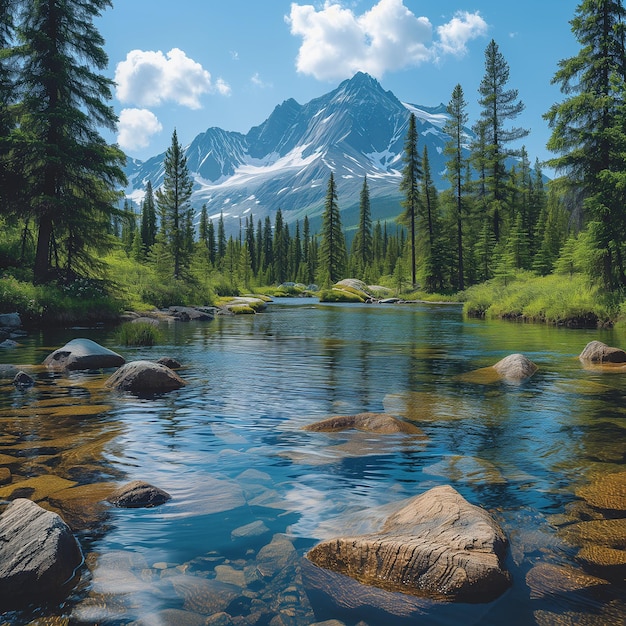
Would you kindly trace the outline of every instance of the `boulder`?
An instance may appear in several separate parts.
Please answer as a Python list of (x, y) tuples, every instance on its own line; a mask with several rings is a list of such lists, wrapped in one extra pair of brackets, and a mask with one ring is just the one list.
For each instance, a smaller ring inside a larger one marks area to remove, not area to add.
[(525, 356), (521, 354), (512, 354), (499, 361), (493, 367), (500, 376), (504, 379), (512, 381), (521, 381), (531, 377), (537, 370), (537, 366)]
[(354, 415), (346, 415), (334, 416), (324, 420), (305, 426), (304, 430), (319, 432), (336, 432), (351, 429), (356, 429), (361, 431), (385, 434), (398, 433), (402, 433), (423, 435), (423, 433), (416, 425), (406, 422), (404, 422), (390, 415), (382, 413), (377, 413), (367, 412)]
[(196, 307), (174, 306), (170, 306), (167, 312), (179, 321), (211, 321), (215, 315), (214, 309), (211, 307)]
[(120, 355), (102, 346), (91, 340), (83, 338), (78, 338), (70, 341), (63, 347), (54, 351), (45, 359), (43, 364), (48, 367), (56, 369), (75, 370), (84, 370), (113, 368), (121, 366), (125, 363), (125, 359)]
[(111, 493), (106, 499), (109, 502), (120, 508), (146, 508), (160, 505), (170, 500), (171, 496), (166, 492), (146, 482), (140, 480), (136, 480), (130, 482)]
[(35, 380), (29, 375), (23, 371), (19, 371), (15, 376), (13, 380), (14, 386), (21, 388), (25, 388), (33, 386), (35, 384)]
[(579, 356), (579, 359), (584, 362), (597, 363), (626, 363), (626, 351), (618, 348), (608, 346), (602, 342), (598, 341), (592, 341), (588, 343)]
[(178, 389), (186, 385), (184, 380), (168, 367), (161, 364), (143, 360), (129, 362), (120, 368), (106, 381), (106, 386), (122, 391), (128, 391), (140, 393), (159, 393)]
[(5, 328), (12, 328), (12, 329), (21, 327), (21, 321), (20, 317), (18, 313), (7, 313), (3, 314), (0, 314), (0, 327)]
[(357, 536), (336, 538), (319, 543), (306, 556), (318, 566), (349, 576), (364, 584), (409, 594), (437, 599), (470, 602), (486, 602), (495, 599), (511, 585), (511, 579), (503, 564), (508, 542), (501, 528), (488, 512), (468, 502), (450, 486), (439, 486), (411, 499), (399, 510), (388, 518), (380, 532)]
[(161, 357), (155, 362), (165, 366), (171, 369), (179, 369), (183, 366), (179, 361), (171, 357)]
[(33, 596), (41, 597), (61, 591), (63, 587), (73, 579), (77, 569), (83, 563), (83, 556), (80, 548), (69, 528), (57, 514), (45, 510), (30, 500), (19, 498), (10, 503), (0, 518), (0, 605), (18, 606), (21, 602), (33, 600)]

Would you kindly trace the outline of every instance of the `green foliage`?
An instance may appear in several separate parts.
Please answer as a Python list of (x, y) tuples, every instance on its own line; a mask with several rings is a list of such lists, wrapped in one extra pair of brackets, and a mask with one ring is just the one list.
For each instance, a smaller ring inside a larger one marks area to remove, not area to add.
[(118, 341), (121, 345), (128, 346), (153, 346), (161, 341), (161, 333), (154, 325), (146, 322), (138, 322), (134, 323), (130, 322), (121, 325), (117, 334)]
[(614, 318), (618, 312), (618, 306), (614, 300), (607, 300), (597, 285), (592, 285), (584, 274), (575, 274), (568, 280), (556, 275), (537, 277), (529, 272), (518, 272), (514, 280), (505, 285), (496, 279), (468, 288), (463, 294), (465, 314), (476, 317), (499, 318), (510, 318), (564, 325), (578, 325), (587, 321), (597, 320), (602, 321)]

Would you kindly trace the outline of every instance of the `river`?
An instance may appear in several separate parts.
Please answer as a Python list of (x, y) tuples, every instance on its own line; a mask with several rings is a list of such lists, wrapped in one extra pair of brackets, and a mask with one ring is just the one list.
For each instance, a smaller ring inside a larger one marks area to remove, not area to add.
[[(312, 299), (276, 300), (261, 314), (163, 326), (165, 344), (147, 349), (116, 346), (114, 329), (78, 329), (32, 332), (18, 349), (0, 353), (4, 363), (35, 364), (71, 338), (89, 337), (131, 359), (171, 356), (182, 362), (186, 388), (151, 399), (105, 391), (103, 383), (110, 373), (36, 373), (37, 385), (28, 391), (15, 390), (8, 380), (0, 382), (0, 461), (8, 454), (14, 483), (34, 478), (55, 476), (67, 481), (47, 491), (44, 481), (38, 494), (41, 505), (73, 514), (72, 523), (86, 558), (78, 581), (67, 598), (3, 614), (3, 623), (22, 624), (47, 617), (60, 624), (263, 624), (300, 626), (335, 618), (348, 625), (390, 626), (416, 623), (431, 625), (623, 624), (626, 620), (626, 535), (607, 536), (607, 517), (625, 518), (626, 512), (598, 513), (580, 494), (606, 477), (626, 470), (626, 374), (585, 369), (576, 357), (591, 339), (624, 347), (626, 339), (618, 330), (570, 330), (541, 325), (464, 319), (458, 305), (323, 305)], [(507, 564), (514, 583), (500, 598), (487, 604), (438, 603), (359, 587), (347, 579), (332, 578), (326, 591), (315, 588), (304, 553), (322, 539), (376, 530), (396, 503), (444, 483), (452, 485), (468, 500), (491, 511), (511, 540)], [(117, 509), (98, 505), (96, 496), (68, 501), (64, 488), (92, 484), (102, 489), (134, 479), (146, 480), (173, 495), (170, 503), (150, 509)], [(387, 411), (418, 425), (425, 437), (368, 434), (356, 431), (328, 434), (302, 431), (303, 426), (331, 415)], [(520, 384), (498, 382), (472, 373), (520, 351), (540, 368), (532, 378)], [(593, 556), (598, 550), (617, 559), (617, 564)]]

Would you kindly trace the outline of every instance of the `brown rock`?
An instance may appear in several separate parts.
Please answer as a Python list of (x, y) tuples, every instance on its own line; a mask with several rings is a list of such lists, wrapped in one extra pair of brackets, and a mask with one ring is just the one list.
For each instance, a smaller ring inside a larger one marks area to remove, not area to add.
[(618, 348), (608, 346), (602, 342), (598, 341), (593, 341), (588, 343), (579, 356), (579, 360), (594, 363), (626, 363), (626, 351)]
[(135, 480), (112, 492), (106, 499), (117, 507), (128, 508), (154, 507), (164, 503), (171, 499), (171, 496), (166, 492), (143, 481)]
[(361, 431), (384, 434), (398, 433), (402, 433), (423, 435), (423, 433), (416, 425), (406, 422), (404, 422), (390, 415), (381, 413), (366, 412), (354, 415), (346, 415), (334, 416), (319, 422), (305, 426), (303, 430), (318, 432), (336, 432), (351, 429), (356, 429)]
[(499, 361), (493, 367), (502, 378), (512, 381), (521, 381), (531, 377), (537, 370), (537, 366), (525, 356), (521, 354), (512, 354)]
[(185, 381), (169, 368), (164, 365), (144, 360), (130, 362), (120, 368), (106, 381), (106, 386), (123, 391), (154, 393), (164, 392), (178, 389), (186, 385)]
[(317, 565), (351, 577), (364, 584), (377, 586), (387, 590), (442, 599), (475, 602), (489, 601), (500, 595), (510, 584), (510, 575), (502, 566), (508, 542), (500, 526), (486, 511), (469, 503), (450, 486), (440, 486), (409, 500), (405, 506), (387, 519), (381, 532), (353, 537), (342, 537), (319, 543), (306, 556)]

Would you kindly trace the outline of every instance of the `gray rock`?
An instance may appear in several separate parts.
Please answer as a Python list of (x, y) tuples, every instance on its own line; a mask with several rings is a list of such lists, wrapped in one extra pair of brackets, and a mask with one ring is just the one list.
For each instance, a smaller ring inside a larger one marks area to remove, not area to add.
[(20, 317), (18, 313), (8, 313), (4, 314), (0, 314), (0, 327), (7, 328), (18, 328), (22, 325)]
[(23, 371), (19, 371), (15, 376), (13, 380), (13, 384), (19, 388), (24, 388), (33, 386), (35, 384), (35, 380), (29, 375)]
[(0, 518), (0, 605), (17, 606), (21, 602), (59, 591), (72, 580), (78, 568), (83, 563), (83, 556), (80, 548), (69, 528), (57, 514), (45, 510), (30, 500), (20, 498), (11, 502)]
[(593, 341), (588, 343), (579, 356), (579, 360), (594, 363), (626, 363), (626, 351), (618, 348), (608, 346), (602, 342), (598, 341)]
[(522, 354), (512, 354), (501, 360), (493, 366), (497, 373), (504, 379), (512, 381), (521, 381), (531, 377), (538, 369), (535, 364)]
[(171, 357), (161, 357), (155, 362), (165, 366), (171, 369), (179, 369), (183, 366), (179, 361)]
[(12, 349), (18, 347), (19, 344), (15, 341), (11, 339), (6, 339), (0, 343), (0, 348), (8, 349)]
[(45, 359), (43, 364), (48, 367), (56, 369), (75, 370), (82, 370), (101, 369), (119, 367), (125, 363), (125, 359), (120, 355), (102, 346), (91, 340), (83, 338), (77, 338), (69, 342), (63, 347), (53, 352)]
[(494, 600), (510, 586), (510, 575), (504, 568), (503, 563), (508, 543), (503, 531), (488, 512), (468, 502), (451, 486), (440, 486), (409, 500), (405, 506), (388, 518), (380, 532), (365, 535), (332, 539), (319, 544), (307, 554), (308, 559), (319, 566), (351, 577), (364, 584), (376, 586), (386, 590), (455, 601), (484, 602)]
[(141, 360), (127, 363), (118, 369), (106, 382), (106, 386), (122, 391), (153, 393), (165, 392), (181, 388), (186, 385), (185, 381), (173, 371), (164, 365), (149, 361)]
[(110, 494), (107, 498), (108, 501), (118, 507), (125, 508), (144, 508), (157, 506), (170, 500), (171, 496), (166, 492), (144, 481), (136, 480), (128, 483)]
[(168, 308), (168, 313), (176, 319), (180, 321), (211, 321), (214, 317), (214, 309), (207, 307), (195, 307), (173, 306)]
[(0, 364), (0, 379), (13, 379), (20, 371), (18, 367), (14, 365), (4, 364)]

